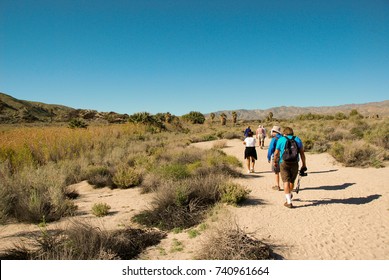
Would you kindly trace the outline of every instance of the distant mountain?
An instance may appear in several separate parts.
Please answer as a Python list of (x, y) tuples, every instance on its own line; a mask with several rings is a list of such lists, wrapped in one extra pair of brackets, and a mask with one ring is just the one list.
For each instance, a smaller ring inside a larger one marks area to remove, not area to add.
[(17, 99), (9, 95), (0, 92), (0, 123), (13, 123), (36, 122), (65, 122), (75, 118), (80, 118), (88, 120), (103, 121), (107, 121), (111, 123), (115, 122), (119, 123), (127, 121), (128, 115), (119, 114), (114, 112), (105, 113), (94, 110), (82, 109), (76, 109), (60, 105), (55, 105)]
[(377, 115), (383, 117), (389, 116), (389, 99), (381, 102), (376, 102), (361, 104), (351, 104), (336, 106), (307, 107), (281, 106), (262, 110), (258, 109), (250, 110), (241, 109), (237, 110), (230, 110), (214, 112), (217, 117), (222, 113), (226, 113), (227, 118), (231, 118), (232, 112), (236, 112), (239, 120), (262, 120), (266, 118), (271, 111), (273, 113), (273, 117), (279, 119), (283, 119), (292, 118), (302, 114), (306, 114), (310, 113), (314, 114), (331, 115), (341, 112), (349, 114), (351, 110), (355, 109), (361, 114), (366, 117), (373, 116)]

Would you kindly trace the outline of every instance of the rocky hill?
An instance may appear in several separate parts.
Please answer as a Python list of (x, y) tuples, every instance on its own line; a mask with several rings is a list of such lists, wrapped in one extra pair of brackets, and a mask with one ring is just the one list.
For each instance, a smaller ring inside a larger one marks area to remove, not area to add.
[(65, 122), (75, 118), (81, 118), (86, 120), (105, 121), (112, 123), (120, 123), (128, 120), (128, 115), (119, 114), (114, 112), (99, 112), (95, 110), (83, 109), (76, 109), (60, 105), (55, 105), (22, 100), (17, 99), (9, 95), (0, 92), (0, 123), (12, 123), (35, 122)]

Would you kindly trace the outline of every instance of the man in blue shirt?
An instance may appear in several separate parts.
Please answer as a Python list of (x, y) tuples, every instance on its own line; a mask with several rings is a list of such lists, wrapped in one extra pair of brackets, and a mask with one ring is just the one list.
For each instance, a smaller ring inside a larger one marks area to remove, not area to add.
[(251, 133), (252, 131), (250, 127), (249, 125), (245, 130), (244, 133), (244, 137), (247, 138), (250, 131)]
[[(293, 208), (292, 201), (292, 196), (291, 192), (294, 187), (294, 183), (296, 179), (298, 174), (299, 164), (299, 158), (301, 158), (302, 164), (301, 168), (306, 170), (306, 160), (304, 151), (303, 144), (300, 138), (294, 136), (293, 128), (287, 127), (283, 131), (284, 138), (283, 136), (277, 141), (276, 148), (274, 155), (274, 163), (273, 163), (275, 167), (280, 166), (280, 171), (282, 180), (284, 184), (284, 191), (286, 199), (284, 206), (289, 208)], [(283, 158), (285, 147), (289, 139), (293, 138), (296, 142), (298, 147), (298, 152), (299, 156), (295, 161), (291, 162), (284, 161)]]
[(272, 189), (280, 191), (280, 184), (279, 175), (280, 169), (278, 164), (278, 167), (274, 166), (274, 153), (276, 149), (276, 146), (278, 139), (282, 137), (281, 130), (279, 126), (273, 126), (272, 130), (271, 128), (271, 133), (272, 139), (269, 146), (268, 151), (267, 157), (269, 164), (271, 161), (272, 170), (275, 174), (275, 180), (276, 184), (272, 187)]

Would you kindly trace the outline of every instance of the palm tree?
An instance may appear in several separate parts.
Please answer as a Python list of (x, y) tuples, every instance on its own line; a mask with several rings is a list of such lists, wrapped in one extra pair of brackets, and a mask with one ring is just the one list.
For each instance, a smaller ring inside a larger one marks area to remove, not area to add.
[(233, 120), (233, 124), (236, 125), (237, 121), (237, 112), (233, 111), (232, 114)]
[(171, 123), (172, 121), (172, 116), (170, 112), (166, 112), (168, 113), (165, 113), (165, 122), (167, 123)]
[(215, 114), (215, 113), (211, 113), (210, 116), (212, 124), (216, 115)]
[(272, 121), (273, 119), (273, 113), (271, 112), (269, 112), (267, 119), (268, 121)]
[(223, 112), (220, 116), (221, 121), (221, 125), (226, 125), (227, 117), (228, 116), (224, 113)]

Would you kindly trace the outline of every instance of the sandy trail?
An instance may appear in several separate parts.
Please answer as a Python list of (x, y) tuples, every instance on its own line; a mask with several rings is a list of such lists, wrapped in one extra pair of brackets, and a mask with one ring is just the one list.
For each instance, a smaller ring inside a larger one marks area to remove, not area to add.
[[(267, 150), (257, 149), (258, 157), (255, 174), (246, 174), (238, 181), (252, 190), (249, 201), (242, 207), (231, 209), (241, 226), (244, 227), (256, 237), (278, 246), (275, 251), (286, 259), (305, 260), (333, 260), (364, 259), (368, 260), (389, 259), (389, 193), (388, 183), (389, 176), (388, 167), (379, 169), (371, 168), (347, 168), (338, 164), (327, 154), (307, 154), (307, 163), (309, 175), (301, 179), (301, 188), (299, 194), (294, 194), (294, 209), (289, 209), (283, 206), (285, 199), (283, 191), (275, 191), (270, 188), (274, 185), (274, 174), (270, 172), (270, 165), (266, 160)], [(241, 141), (236, 139), (227, 141), (227, 146), (224, 150), (227, 154), (235, 156), (243, 161), (243, 153), (244, 147)], [(212, 148), (213, 142), (195, 144), (198, 148)], [(246, 168), (241, 171), (245, 172)]]

